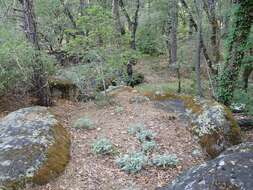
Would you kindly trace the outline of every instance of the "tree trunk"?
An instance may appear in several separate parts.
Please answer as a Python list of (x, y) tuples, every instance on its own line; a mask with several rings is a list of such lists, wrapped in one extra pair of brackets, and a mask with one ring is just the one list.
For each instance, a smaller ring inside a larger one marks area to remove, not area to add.
[(131, 36), (130, 47), (135, 50), (136, 50), (136, 34), (138, 26), (139, 11), (140, 7), (140, 0), (136, 0), (136, 9), (133, 19), (131, 19), (129, 15), (123, 2), (123, 0), (119, 0), (119, 4), (127, 20), (128, 26), (129, 32), (130, 30)]
[(209, 23), (211, 27), (211, 41), (213, 57), (213, 62), (216, 66), (219, 63), (220, 57), (219, 42), (218, 37), (219, 29), (219, 25), (216, 16), (215, 9), (216, 5), (215, 4), (215, 0), (202, 0), (204, 5), (205, 6), (203, 6), (208, 18)]
[(171, 65), (172, 64), (171, 53), (171, 33), (172, 27), (171, 6), (172, 5), (170, 0), (169, 2), (168, 0), (168, 13), (166, 27), (165, 31), (166, 35), (166, 43), (168, 52), (168, 56), (169, 64), (167, 65)]
[(122, 24), (120, 19), (119, 4), (119, 0), (112, 0), (112, 11), (114, 22), (115, 30), (117, 39), (118, 37), (119, 39), (120, 35), (124, 35), (125, 34), (125, 30), (123, 25)]
[[(213, 66), (212, 60), (211, 60), (206, 47), (203, 39), (203, 37), (202, 35), (200, 40), (201, 42), (201, 47), (203, 51), (203, 54), (205, 58), (209, 68), (213, 74), (217, 74), (217, 70), (214, 69)], [(181, 3), (187, 12), (189, 16), (190, 21), (193, 26), (196, 32), (197, 30), (198, 32), (198, 26), (194, 19), (194, 18), (186, 2), (184, 1), (186, 0), (180, 0)]]
[(72, 15), (70, 10), (67, 4), (65, 4), (64, 0), (60, 0), (61, 3), (64, 8), (64, 12), (65, 14), (69, 19), (74, 29), (77, 29), (77, 25), (73, 15)]
[(201, 66), (200, 68), (201, 62), (201, 50), (202, 42), (201, 44), (202, 34), (202, 16), (201, 5), (199, 1), (197, 3), (196, 0), (195, 0), (196, 12), (197, 12), (198, 22), (198, 27), (197, 40), (197, 44), (196, 61), (195, 65), (196, 79), (196, 89), (197, 95), (201, 97), (203, 96), (201, 82)]
[(248, 81), (250, 76), (253, 71), (253, 65), (246, 65), (244, 68), (242, 76), (243, 80), (243, 91), (244, 89), (247, 93), (248, 85)]
[(37, 31), (36, 19), (35, 15), (34, 10), (33, 0), (19, 0), (22, 6), (23, 14), (23, 29), (27, 39), (34, 47), (36, 51), (36, 53), (34, 59), (35, 63), (33, 67), (33, 76), (34, 84), (39, 105), (46, 106), (50, 106), (52, 103), (50, 99), (50, 92), (48, 84), (46, 72), (44, 71), (43, 64), (40, 59), (40, 48)]
[(180, 73), (177, 61), (177, 36), (178, 18), (178, 0), (170, 0), (169, 2), (170, 16), (172, 17), (168, 19), (171, 19), (171, 26), (170, 43), (170, 48), (171, 54), (170, 52), (171, 58), (171, 64), (175, 65), (178, 77), (178, 90), (179, 94), (181, 92), (181, 88)]
[(233, 23), (232, 25), (232, 30), (230, 30), (227, 41), (229, 42), (227, 47), (228, 51), (228, 56), (226, 57), (225, 64), (224, 68), (219, 78), (218, 100), (226, 105), (230, 105), (233, 97), (233, 94), (238, 77), (240, 68), (241, 68), (248, 36), (249, 36), (250, 31), (253, 21), (253, 0), (238, 0), (236, 5), (234, 5), (238, 7), (235, 10)]

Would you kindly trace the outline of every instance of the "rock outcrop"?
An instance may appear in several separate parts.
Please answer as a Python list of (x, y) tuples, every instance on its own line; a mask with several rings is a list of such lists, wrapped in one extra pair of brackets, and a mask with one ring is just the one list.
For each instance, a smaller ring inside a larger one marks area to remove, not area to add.
[(69, 160), (70, 154), (70, 140), (67, 132), (54, 117), (45, 107), (31, 107), (29, 108), (25, 108), (11, 113), (2, 119), (0, 121), (0, 187), (6, 189), (15, 190), (24, 187), (26, 183), (44, 184), (61, 173), (65, 168)]
[(159, 190), (252, 190), (253, 184), (253, 142), (238, 145), (230, 148), (224, 152), (217, 158), (199, 166), (191, 169), (187, 171), (176, 179), (172, 184), (167, 187), (161, 188), (156, 189)]
[(188, 125), (189, 130), (196, 136), (203, 149), (210, 157), (214, 158), (227, 148), (234, 145), (241, 143), (241, 136), (240, 129), (231, 112), (228, 108), (212, 100), (194, 98), (190, 96), (181, 96), (173, 94), (165, 94), (167, 95), (159, 94), (160, 95), (154, 94), (156, 95), (148, 95), (151, 99), (155, 100), (157, 106), (169, 112), (176, 112), (181, 114), (182, 118), (190, 120), (190, 125)]

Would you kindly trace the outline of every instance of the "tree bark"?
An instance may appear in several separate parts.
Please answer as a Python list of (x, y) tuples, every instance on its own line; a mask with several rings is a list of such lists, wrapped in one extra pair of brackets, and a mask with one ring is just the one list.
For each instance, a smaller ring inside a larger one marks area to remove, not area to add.
[[(218, 72), (217, 70), (213, 68), (213, 64), (211, 59), (209, 55), (205, 44), (203, 38), (203, 37), (202, 35), (200, 40), (201, 42), (201, 47), (203, 51), (203, 54), (205, 58), (209, 68), (213, 74), (217, 74)], [(198, 31), (198, 26), (194, 19), (194, 18), (186, 2), (184, 1), (186, 0), (180, 0), (181, 3), (187, 12), (189, 16), (189, 19), (193, 27), (194, 27), (195, 31)]]
[(203, 95), (202, 91), (201, 78), (201, 66), (200, 68), (201, 62), (201, 48), (202, 42), (201, 44), (202, 34), (202, 18), (201, 5), (199, 1), (197, 3), (196, 0), (194, 1), (195, 3), (196, 9), (198, 20), (198, 27), (197, 40), (197, 44), (196, 61), (195, 65), (196, 79), (196, 91), (198, 96), (202, 97)]
[(253, 71), (253, 65), (246, 65), (244, 68), (242, 76), (243, 80), (243, 89), (246, 93), (247, 92), (248, 86), (248, 81), (250, 76)]
[(202, 0), (204, 5), (203, 7), (207, 15), (208, 20), (211, 27), (211, 41), (213, 56), (213, 62), (216, 66), (219, 62), (220, 58), (219, 41), (218, 39), (219, 27), (218, 21), (216, 17), (215, 9), (216, 5), (215, 4), (215, 0)]
[(40, 59), (40, 48), (37, 30), (36, 19), (35, 15), (34, 8), (33, 0), (19, 0), (22, 6), (23, 14), (23, 29), (25, 34), (28, 41), (33, 45), (36, 52), (34, 59), (35, 63), (33, 67), (33, 77), (36, 94), (38, 98), (38, 104), (44, 106), (50, 106), (52, 103), (50, 97), (50, 92), (48, 84), (46, 72), (44, 70), (43, 64)]
[(133, 19), (131, 19), (128, 13), (124, 4), (123, 0), (119, 0), (119, 4), (127, 20), (128, 24), (128, 28), (131, 34), (131, 38), (130, 47), (135, 50), (136, 50), (136, 33), (138, 26), (138, 21), (140, 5), (140, 0), (136, 0), (136, 8), (135, 13)]
[(123, 25), (122, 24), (120, 19), (119, 4), (119, 0), (112, 0), (112, 13), (114, 21), (114, 25), (116, 34), (116, 37), (119, 38), (120, 36), (125, 34), (125, 30)]
[(252, 24), (253, 24), (253, 0), (237, 0), (236, 5), (237, 7), (234, 14), (234, 18), (233, 23), (231, 26), (233, 30), (230, 30), (227, 41), (229, 42), (227, 47), (228, 55), (226, 58), (224, 68), (219, 78), (218, 99), (220, 102), (226, 105), (230, 105), (232, 101), (233, 94), (238, 77), (240, 69), (243, 63), (244, 54), (245, 52), (245, 48)]
[(70, 10), (68, 6), (66, 5), (68, 4), (65, 4), (64, 0), (60, 0), (61, 3), (64, 8), (64, 12), (65, 14), (69, 19), (74, 29), (77, 29), (77, 25), (73, 15), (72, 15)]
[(171, 24), (170, 41), (170, 50), (171, 60), (170, 58), (171, 64), (175, 65), (177, 69), (176, 68), (178, 79), (178, 93), (182, 92), (181, 91), (181, 88), (180, 73), (177, 61), (177, 36), (178, 18), (178, 0), (170, 0), (169, 3), (170, 18), (168, 19), (171, 19)]

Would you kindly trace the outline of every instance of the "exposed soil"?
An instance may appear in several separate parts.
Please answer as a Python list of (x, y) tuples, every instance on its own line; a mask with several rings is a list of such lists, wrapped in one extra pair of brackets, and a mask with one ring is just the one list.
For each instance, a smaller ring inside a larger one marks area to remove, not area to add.
[[(179, 173), (188, 168), (203, 162), (204, 156), (202, 155), (194, 157), (191, 152), (196, 149), (200, 149), (200, 147), (185, 127), (185, 123), (177, 118), (171, 119), (176, 114), (166, 112), (160, 109), (155, 108), (153, 102), (137, 103), (131, 104), (129, 100), (133, 97), (138, 95), (136, 91), (128, 89), (118, 92), (114, 99), (115, 104), (100, 108), (92, 102), (84, 103), (76, 103), (68, 101), (58, 100), (56, 106), (51, 108), (57, 117), (70, 132), (72, 137), (71, 161), (63, 175), (44, 186), (30, 187), (25, 190), (83, 190), (109, 190), (114, 189), (116, 190), (129, 189), (151, 190), (164, 185), (173, 180)], [(137, 139), (126, 132), (131, 123), (141, 123), (145, 124), (146, 129), (150, 129), (156, 133), (156, 140), (159, 146), (153, 153), (163, 153), (176, 154), (180, 160), (180, 164), (174, 168), (163, 169), (149, 166), (145, 167), (140, 173), (134, 174), (128, 174), (120, 170), (115, 163), (115, 157), (111, 156), (97, 156), (93, 154), (90, 147), (92, 142), (96, 139), (101, 137), (105, 137), (109, 138), (121, 153), (126, 153), (138, 150), (140, 145)], [(77, 130), (71, 127), (76, 120), (83, 116), (89, 116), (96, 124), (97, 130)], [(125, 109), (121, 112), (116, 112), (118, 105)]]

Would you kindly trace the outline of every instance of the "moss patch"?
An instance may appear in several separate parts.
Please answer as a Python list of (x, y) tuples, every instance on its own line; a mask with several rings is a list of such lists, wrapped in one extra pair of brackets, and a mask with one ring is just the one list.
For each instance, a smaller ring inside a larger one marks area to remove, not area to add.
[(66, 130), (59, 124), (58, 124), (54, 126), (53, 131), (55, 139), (55, 143), (49, 147), (47, 154), (47, 159), (45, 163), (38, 171), (35, 175), (32, 180), (33, 183), (41, 185), (46, 183), (51, 179), (58, 176), (61, 172), (63, 172), (70, 159), (70, 139), (68, 134)]
[(187, 108), (191, 110), (194, 114), (202, 113), (203, 110), (201, 105), (200, 105), (196, 102), (192, 96), (184, 95), (180, 95), (172, 93), (160, 94), (156, 94), (152, 92), (147, 92), (143, 94), (148, 97), (152, 100), (162, 101), (165, 100), (180, 100), (184, 103)]
[(227, 137), (231, 142), (234, 145), (238, 144), (242, 142), (241, 130), (233, 116), (232, 112), (230, 111), (228, 107), (224, 106), (224, 111), (225, 109), (227, 119), (231, 122), (231, 129), (227, 136)]

